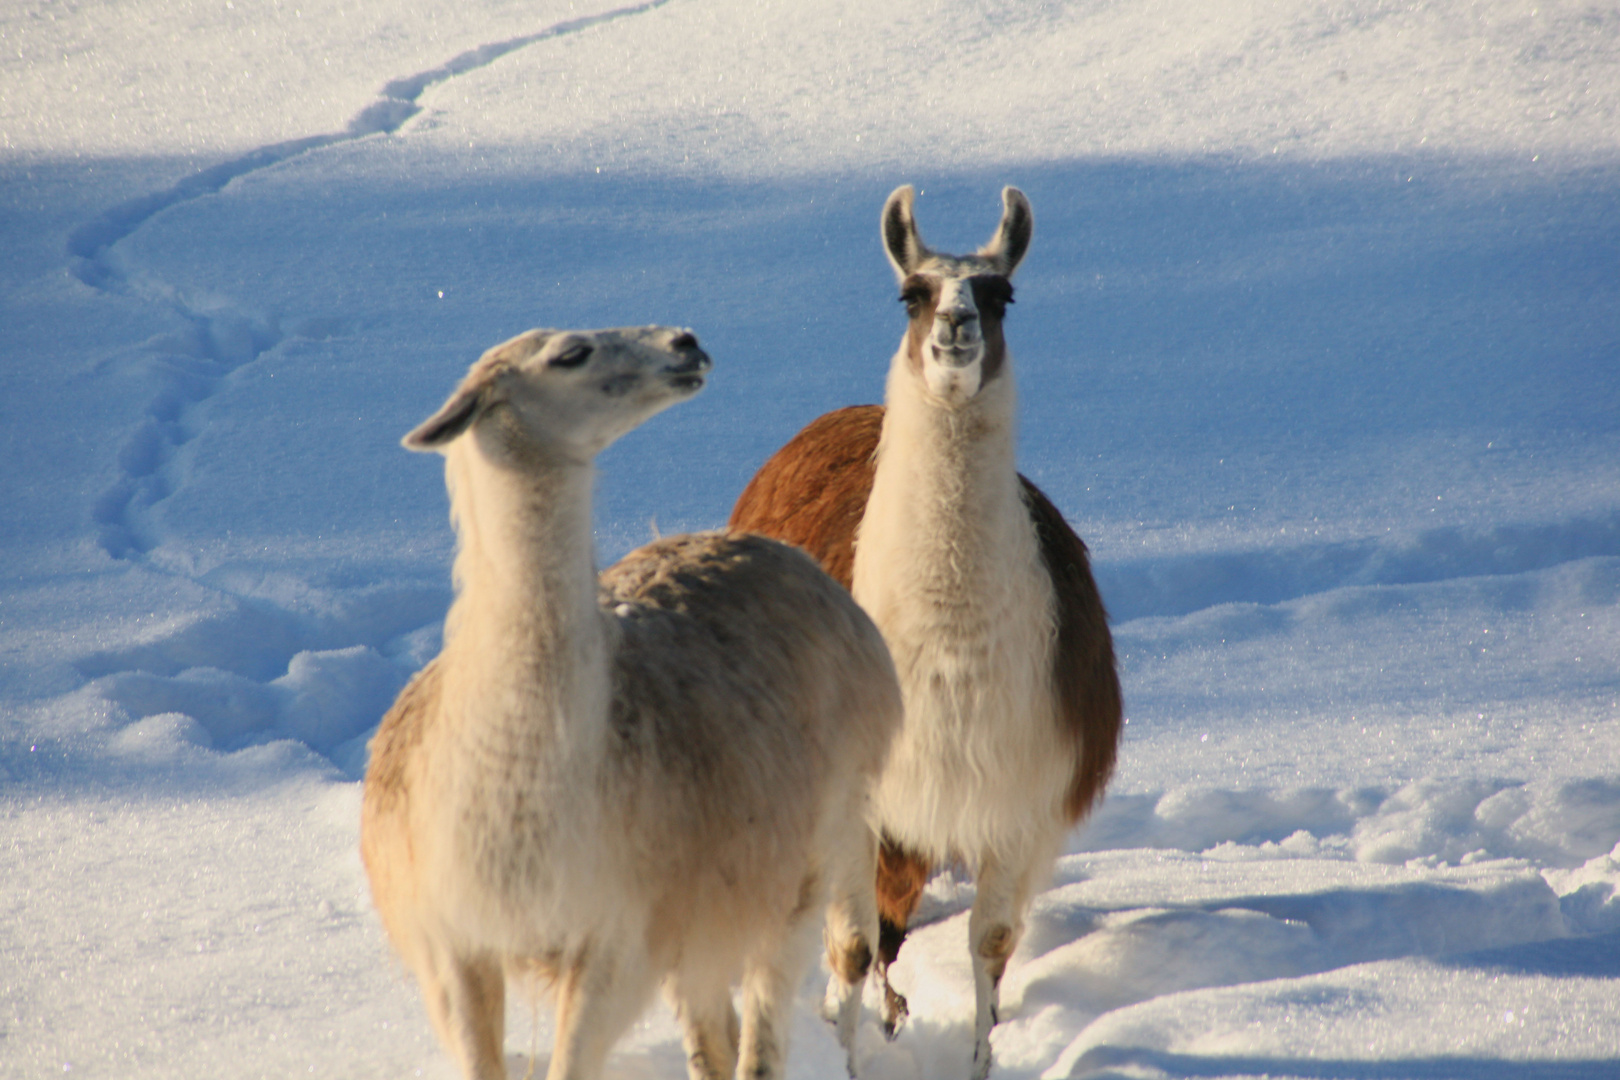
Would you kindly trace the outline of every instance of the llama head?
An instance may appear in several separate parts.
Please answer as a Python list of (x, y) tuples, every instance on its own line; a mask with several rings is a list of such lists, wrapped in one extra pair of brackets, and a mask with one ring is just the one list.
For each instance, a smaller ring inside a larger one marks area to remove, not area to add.
[(655, 326), (584, 331), (531, 330), (487, 351), (473, 366), (444, 406), (401, 440), (411, 450), (442, 450), (471, 430), (485, 454), (495, 461), (554, 459), (587, 462), (616, 439), (661, 410), (696, 393), (711, 362), (688, 329)]
[(914, 192), (910, 184), (894, 190), (884, 205), (881, 222), (884, 247), (898, 278), (910, 323), (904, 347), (912, 370), (922, 380), (930, 396), (950, 408), (965, 405), (1001, 374), (1007, 358), (1002, 326), (1006, 305), (1012, 302), (1011, 278), (1028, 249), (1034, 223), (1029, 202), (1020, 190), (1010, 186), (1003, 189), (1003, 216), (993, 237), (973, 255), (957, 256), (932, 251), (922, 240), (913, 215)]

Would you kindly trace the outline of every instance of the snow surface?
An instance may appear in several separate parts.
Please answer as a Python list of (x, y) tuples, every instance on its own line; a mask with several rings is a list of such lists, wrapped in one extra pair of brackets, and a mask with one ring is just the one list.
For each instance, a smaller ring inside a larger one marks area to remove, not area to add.
[[(1004, 182), (1030, 194), (1038, 225), (1009, 329), (1023, 395), (1021, 461), (1089, 540), (1121, 650), (1130, 726), (1110, 797), (1057, 867), (1008, 975), (998, 1077), (1598, 1078), (1620, 1075), (1620, 77), (1620, 10), (1613, 3), (1020, 0), (708, 0), (355, 3), (350, 0), (22, 0), (0, 6), (0, 500), (0, 1076), (450, 1076), (415, 994), (372, 915), (355, 846), (364, 740), (395, 691), (437, 648), (452, 549), (439, 470), (397, 446), (483, 348), (528, 327), (666, 322), (692, 325), (718, 363), (709, 390), (625, 439), (603, 459), (597, 546), (605, 562), (659, 531), (716, 526), (762, 458), (820, 410), (877, 397), (900, 324), (875, 222), (887, 191), (914, 182), (925, 236), (950, 250), (988, 237)], [(913, 1003), (913, 1023), (892, 1045), (863, 1029), (863, 1073), (874, 1080), (965, 1076), (972, 1000), (964, 937), (971, 884), (944, 874), (894, 975)], [(681, 1075), (679, 1036), (660, 1007), (614, 1053), (613, 1077)], [(841, 1075), (810, 978), (796, 1022), (792, 1077)], [(514, 1000), (507, 1046), (514, 1076), (548, 1054), (550, 1020)]]

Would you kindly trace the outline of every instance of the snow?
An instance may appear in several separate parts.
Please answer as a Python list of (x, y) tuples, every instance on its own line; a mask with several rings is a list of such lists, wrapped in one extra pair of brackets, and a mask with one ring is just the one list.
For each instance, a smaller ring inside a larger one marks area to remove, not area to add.
[[(1108, 801), (1072, 839), (1008, 972), (998, 1077), (1598, 1078), (1620, 1067), (1620, 240), (1620, 12), (1613, 5), (1511, 0), (1333, 3), (723, 0), (350, 3), (346, 0), (12, 4), (0, 11), (0, 501), (0, 1076), (452, 1076), (371, 909), (355, 846), (365, 738), (397, 688), (437, 650), (452, 546), (439, 470), (397, 446), (483, 348), (532, 325), (690, 324), (717, 362), (706, 393), (630, 435), (603, 458), (597, 544), (604, 563), (658, 532), (716, 526), (763, 457), (820, 410), (877, 398), (899, 324), (875, 223), (887, 191), (913, 182), (924, 236), (950, 250), (987, 238), (1006, 182), (1029, 193), (1038, 225), (1009, 325), (1022, 397), (1021, 463), (1086, 536), (1114, 622), (1131, 722)], [(965, 1076), (973, 995), (965, 948), (969, 881), (938, 877), (894, 975), (914, 1013), (895, 1043), (862, 1029), (862, 1072), (873, 1080)], [(684, 1069), (675, 1022), (660, 1006), (614, 1051), (613, 1077), (672, 1076)], [(842, 1074), (810, 977), (795, 1021), (791, 1076)], [(550, 1019), (516, 997), (506, 1044), (513, 1076), (549, 1053)]]

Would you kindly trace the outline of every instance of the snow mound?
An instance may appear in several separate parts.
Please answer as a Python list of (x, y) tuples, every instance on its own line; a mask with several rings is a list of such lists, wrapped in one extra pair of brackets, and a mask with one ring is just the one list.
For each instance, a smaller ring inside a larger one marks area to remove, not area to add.
[(1338, 857), (1376, 863), (1464, 864), (1488, 859), (1519, 858), (1548, 867), (1571, 868), (1610, 850), (1620, 839), (1620, 775), (1524, 782), (1504, 780), (1425, 778), (1388, 793), (1376, 788), (1249, 790), (1179, 788), (1161, 795), (1111, 795), (1081, 830), (1071, 850), (1079, 851), (1137, 847), (1168, 848), (1226, 858)]

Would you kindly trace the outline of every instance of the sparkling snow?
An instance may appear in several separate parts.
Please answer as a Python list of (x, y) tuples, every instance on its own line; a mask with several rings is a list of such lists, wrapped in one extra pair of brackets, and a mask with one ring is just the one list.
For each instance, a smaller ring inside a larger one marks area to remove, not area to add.
[[(1057, 866), (1007, 976), (997, 1077), (1591, 1078), (1620, 1076), (1620, 13), (1612, 4), (1498, 0), (1208, 2), (706, 0), (353, 3), (349, 0), (25, 1), (0, 9), (0, 499), (0, 1076), (452, 1076), (371, 909), (355, 844), (366, 737), (400, 685), (437, 650), (452, 551), (440, 471), (397, 446), (483, 348), (534, 325), (690, 324), (717, 361), (709, 390), (624, 439), (602, 460), (597, 543), (604, 563), (658, 532), (716, 526), (763, 457), (821, 410), (877, 397), (900, 323), (875, 224), (887, 191), (913, 182), (924, 236), (950, 250), (988, 238), (1006, 182), (1030, 194), (1038, 226), (1008, 327), (1022, 395), (1021, 463), (1086, 536), (1115, 624), (1131, 721), (1111, 795)], [(964, 943), (972, 883), (948, 872), (935, 880), (895, 976), (914, 1012), (897, 1042), (861, 1031), (868, 1080), (965, 1077), (973, 996)], [(616, 1079), (683, 1074), (678, 1031), (660, 1006), (610, 1058)], [(788, 1070), (796, 1079), (843, 1075), (812, 976), (804, 988)], [(550, 1018), (517, 997), (506, 1043), (513, 1076), (549, 1054)]]

